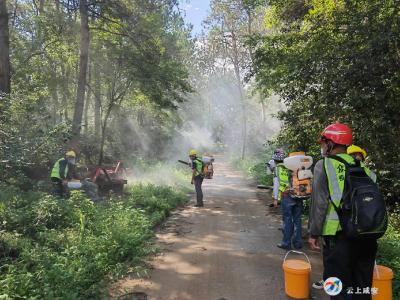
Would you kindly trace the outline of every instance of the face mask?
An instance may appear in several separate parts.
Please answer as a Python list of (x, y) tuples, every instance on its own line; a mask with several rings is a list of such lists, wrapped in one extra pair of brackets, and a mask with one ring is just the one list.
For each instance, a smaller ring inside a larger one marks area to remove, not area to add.
[(76, 161), (75, 158), (71, 158), (67, 160), (69, 161), (68, 162), (73, 165), (75, 165)]
[(321, 157), (325, 157), (327, 155), (324, 154), (324, 150), (325, 149), (321, 148)]

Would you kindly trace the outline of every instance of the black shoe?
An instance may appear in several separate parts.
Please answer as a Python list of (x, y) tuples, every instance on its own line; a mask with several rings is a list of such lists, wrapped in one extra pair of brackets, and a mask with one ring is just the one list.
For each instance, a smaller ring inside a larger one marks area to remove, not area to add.
[(285, 246), (282, 244), (277, 244), (277, 247), (285, 250), (291, 250), (291, 247), (289, 246)]
[(314, 289), (318, 289), (319, 290), (324, 289), (324, 280), (319, 280), (321, 281), (314, 282), (312, 285), (312, 286)]
[(194, 207), (203, 207), (205, 205), (201, 204), (198, 204), (194, 205)]
[(294, 246), (294, 249), (296, 250), (300, 250), (304, 247), (301, 245), (299, 246)]

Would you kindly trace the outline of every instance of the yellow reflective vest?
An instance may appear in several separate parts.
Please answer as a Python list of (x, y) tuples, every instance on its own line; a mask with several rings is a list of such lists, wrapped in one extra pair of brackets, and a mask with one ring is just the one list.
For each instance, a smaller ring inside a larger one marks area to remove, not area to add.
[(192, 164), (193, 162), (195, 169), (195, 176), (204, 176), (204, 174), (203, 170), (204, 164), (201, 157), (197, 157), (193, 160)]
[(60, 162), (64, 160), (66, 158), (62, 158), (57, 161), (56, 162), (53, 167), (50, 178), (55, 178), (62, 179), (67, 177), (68, 171), (68, 162), (66, 165), (63, 176), (60, 173)]
[(289, 186), (289, 170), (285, 167), (283, 163), (279, 163), (276, 165), (275, 172), (275, 176), (278, 177), (279, 181), (279, 188), (278, 201), (281, 201), (283, 192), (286, 191)]

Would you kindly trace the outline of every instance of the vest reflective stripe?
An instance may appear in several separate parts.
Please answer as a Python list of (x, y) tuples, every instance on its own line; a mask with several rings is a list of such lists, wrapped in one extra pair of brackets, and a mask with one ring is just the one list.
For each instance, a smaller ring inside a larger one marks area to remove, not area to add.
[[(55, 178), (62, 179), (60, 172), (60, 162), (65, 159), (63, 158), (62, 158), (57, 161), (56, 162), (53, 167), (51, 174), (51, 178)], [(64, 177), (65, 179), (68, 173), (68, 163), (64, 171)]]
[[(345, 176), (346, 168), (344, 164), (334, 159), (328, 158), (324, 158), (324, 164), (326, 173), (328, 181), (328, 186), (331, 200), (329, 204), (325, 221), (323, 229), (322, 235), (336, 235), (337, 231), (341, 230), (340, 222), (339, 221), (339, 217), (331, 201), (339, 208), (341, 201), (343, 193), (345, 181)], [(351, 164), (355, 161), (350, 155), (344, 154), (339, 154), (339, 156)], [(362, 163), (361, 165), (364, 169), (368, 176), (369, 176), (373, 179), (371, 175), (375, 173), (371, 171)]]
[(376, 183), (377, 177), (375, 173), (368, 168), (364, 167), (365, 170), (368, 176)]
[(276, 171), (276, 175), (279, 179), (279, 189), (278, 200), (281, 200), (282, 196), (282, 192), (284, 192), (287, 188), (289, 185), (289, 170), (285, 167), (283, 163), (278, 163), (275, 169)]
[(331, 159), (326, 159), (325, 164), (330, 185), (330, 190), (333, 192), (330, 192), (332, 200), (333, 199), (341, 199), (342, 195), (342, 190), (340, 186), (339, 182), (337, 179), (337, 174), (332, 162)]
[(339, 218), (336, 212), (337, 211), (332, 211), (334, 212), (329, 214), (329, 216), (328, 214), (326, 218), (330, 220), (339, 220)]
[(195, 171), (195, 176), (203, 175), (203, 163), (201, 158), (197, 158), (192, 162), (195, 163), (195, 167), (196, 173)]

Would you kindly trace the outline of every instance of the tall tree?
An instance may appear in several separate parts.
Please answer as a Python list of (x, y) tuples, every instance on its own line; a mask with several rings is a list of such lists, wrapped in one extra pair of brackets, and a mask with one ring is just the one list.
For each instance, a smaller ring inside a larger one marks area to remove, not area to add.
[(101, 79), (101, 75), (99, 71), (98, 66), (94, 63), (93, 69), (94, 71), (93, 78), (94, 76), (94, 86), (93, 90), (94, 96), (94, 127), (95, 137), (98, 138), (100, 137), (101, 123), (101, 102), (102, 104), (101, 95), (101, 83), (100, 85)]
[(80, 49), (79, 68), (78, 83), (76, 100), (73, 119), (72, 126), (72, 132), (73, 136), (72, 141), (72, 146), (76, 147), (78, 142), (81, 129), (85, 98), (85, 94), (87, 79), (88, 60), (89, 48), (89, 27), (88, 8), (88, 4), (87, 0), (80, 0), (79, 7), (81, 24), (80, 25)]
[(250, 9), (246, 10), (241, 0), (236, 0), (224, 1), (222, 0), (213, 0), (211, 3), (211, 13), (207, 20), (207, 22), (212, 29), (209, 38), (219, 45), (221, 58), (229, 64), (225, 65), (229, 68), (233, 67), (241, 108), (242, 130), (241, 134), (242, 138), (241, 155), (242, 159), (245, 159), (247, 139), (247, 125), (246, 98), (244, 88), (244, 82), (245, 74), (250, 63), (250, 53), (249, 48), (245, 46), (245, 41), (251, 28), (251, 18)]
[(0, 0), (0, 93), (10, 93), (11, 89), (10, 72), (10, 66), (9, 45), (9, 35), (8, 12), (6, 2), (6, 0)]

